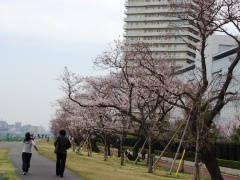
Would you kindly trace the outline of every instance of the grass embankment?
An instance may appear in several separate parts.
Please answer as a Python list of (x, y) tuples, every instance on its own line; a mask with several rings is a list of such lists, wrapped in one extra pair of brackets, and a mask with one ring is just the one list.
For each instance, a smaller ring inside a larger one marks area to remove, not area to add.
[(2, 179), (5, 180), (17, 180), (19, 179), (16, 174), (15, 171), (15, 169), (11, 163), (8, 155), (9, 149), (7, 148), (0, 148), (0, 173), (4, 173), (5, 178)]
[[(193, 176), (187, 173), (180, 173), (176, 178), (174, 170), (172, 175), (168, 175), (167, 172), (170, 170), (162, 167), (157, 167), (154, 173), (147, 173), (147, 166), (145, 162), (139, 162), (136, 166), (132, 161), (126, 160), (126, 166), (121, 166), (119, 157), (109, 157), (107, 161), (103, 161), (103, 155), (98, 153), (93, 153), (92, 157), (87, 156), (87, 152), (82, 152), (82, 156), (74, 153), (71, 148), (68, 152), (67, 162), (66, 164), (67, 168), (77, 173), (81, 177), (86, 180), (104, 180), (108, 179), (121, 180), (147, 180), (145, 179), (152, 180), (164, 180), (183, 179), (188, 180), (193, 178)], [(53, 139), (46, 143), (45, 139), (37, 142), (37, 145), (39, 149), (39, 153), (44, 156), (50, 159), (55, 160), (56, 158), (54, 152), (53, 143)]]

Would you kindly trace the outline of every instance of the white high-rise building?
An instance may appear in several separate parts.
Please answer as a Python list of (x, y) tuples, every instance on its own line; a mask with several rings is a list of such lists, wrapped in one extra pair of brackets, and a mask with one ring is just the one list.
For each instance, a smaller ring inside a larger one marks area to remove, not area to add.
[[(218, 53), (213, 55), (212, 60), (213, 58), (212, 65), (212, 72), (211, 70), (212, 79), (215, 78), (218, 84), (218, 81), (223, 82), (225, 81), (226, 73), (228, 72), (228, 68), (230, 65), (232, 60), (235, 59), (236, 55), (236, 49), (237, 45), (235, 47), (229, 48)], [(225, 105), (221, 111), (218, 118), (220, 124), (226, 122), (231, 119), (238, 119), (239, 121), (240, 115), (240, 105), (239, 101), (231, 101)], [(227, 90), (230, 91), (235, 92), (239, 92), (240, 88), (240, 64), (238, 63), (235, 68), (233, 72), (234, 77), (232, 81)], [(218, 88), (219, 87), (215, 87), (217, 92)]]
[[(232, 47), (237, 44), (236, 43), (235, 40), (229, 36), (225, 35), (216, 35), (216, 34), (208, 37), (206, 45), (205, 53), (207, 72), (207, 77), (209, 81), (210, 82), (212, 78), (212, 69), (215, 68), (213, 63), (212, 64), (213, 57), (214, 55)], [(195, 63), (197, 67), (201, 67), (200, 58), (201, 60), (200, 54), (197, 50), (196, 56), (196, 60)]]
[[(224, 77), (226, 73), (231, 62), (231, 58), (236, 56), (236, 43), (234, 39), (229, 36), (223, 35), (211, 35), (207, 40), (205, 52), (206, 63), (208, 82), (212, 85), (211, 90), (218, 90), (219, 86), (218, 85), (217, 81), (216, 77), (219, 76), (219, 78)], [(224, 106), (217, 117), (216, 116), (217, 123), (225, 123), (229, 120), (237, 117), (240, 118), (240, 102), (230, 102)], [(191, 81), (198, 77), (198, 69), (201, 68), (200, 58), (200, 54), (198, 51), (196, 54), (196, 60), (195, 65), (188, 66), (183, 68), (178, 71), (178, 75), (179, 75), (186, 81)], [(240, 64), (238, 64), (234, 71), (234, 79), (230, 85), (229, 89), (233, 90), (233, 92), (240, 90)], [(212, 84), (211, 81), (215, 81)], [(179, 114), (176, 115), (180, 116)]]
[(149, 43), (152, 51), (158, 55), (164, 58), (172, 60), (173, 65), (178, 66), (184, 66), (194, 63), (196, 51), (195, 46), (198, 41), (198, 33), (191, 24), (186, 15), (183, 14), (178, 8), (174, 8), (170, 6), (168, 0), (126, 0), (125, 5), (126, 9), (125, 13), (126, 15), (124, 29), (125, 30), (124, 37), (130, 42), (142, 42)]

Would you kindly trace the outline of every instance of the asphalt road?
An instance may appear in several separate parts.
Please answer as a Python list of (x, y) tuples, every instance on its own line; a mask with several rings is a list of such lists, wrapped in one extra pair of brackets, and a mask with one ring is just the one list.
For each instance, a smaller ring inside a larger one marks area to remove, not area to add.
[(32, 156), (29, 171), (27, 175), (22, 175), (22, 142), (0, 142), (0, 147), (6, 147), (10, 148), (9, 156), (11, 161), (13, 165), (16, 169), (17, 176), (21, 179), (24, 180), (53, 180), (62, 179), (64, 178), (70, 180), (83, 180), (78, 175), (71, 171), (67, 169), (65, 169), (64, 176), (63, 178), (57, 177), (55, 174), (55, 162), (44, 157), (38, 154), (36, 150), (33, 147), (32, 152)]

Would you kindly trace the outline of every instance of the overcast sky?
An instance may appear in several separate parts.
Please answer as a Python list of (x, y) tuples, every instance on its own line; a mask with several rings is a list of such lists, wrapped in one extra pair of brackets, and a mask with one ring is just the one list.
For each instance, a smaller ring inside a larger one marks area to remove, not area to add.
[(10, 124), (21, 121), (23, 125), (28, 124), (47, 127), (49, 122), (54, 114), (54, 109), (52, 105), (57, 99), (63, 97), (63, 93), (59, 88), (61, 83), (56, 80), (63, 71), (65, 65), (71, 71), (83, 76), (94, 75), (101, 73), (92, 70), (92, 60), (107, 48), (109, 43), (122, 36), (123, 32), (124, 4), (126, 0), (0, 0), (0, 120), (6, 121)]
[(92, 70), (92, 60), (108, 47), (108, 43), (112, 42), (122, 36), (123, 32), (124, 4), (125, 0), (24, 0), (0, 0), (0, 120), (6, 121), (10, 124), (21, 121), (23, 125), (30, 124), (40, 126), (48, 127), (48, 123), (54, 114), (54, 109), (51, 105), (59, 98), (63, 97), (63, 93), (59, 89), (60, 83), (56, 80), (63, 71), (65, 65), (71, 71), (81, 75), (86, 76), (100, 73)]

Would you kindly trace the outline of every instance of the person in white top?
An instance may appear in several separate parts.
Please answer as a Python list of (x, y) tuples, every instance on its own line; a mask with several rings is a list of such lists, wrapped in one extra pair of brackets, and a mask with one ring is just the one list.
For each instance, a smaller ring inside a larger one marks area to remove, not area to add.
[(28, 131), (25, 135), (25, 140), (24, 138), (22, 145), (23, 143), (22, 159), (22, 165), (23, 175), (27, 175), (26, 174), (28, 171), (30, 167), (30, 162), (32, 155), (32, 144), (37, 151), (38, 149), (35, 143), (31, 138), (31, 136), (29, 132)]

